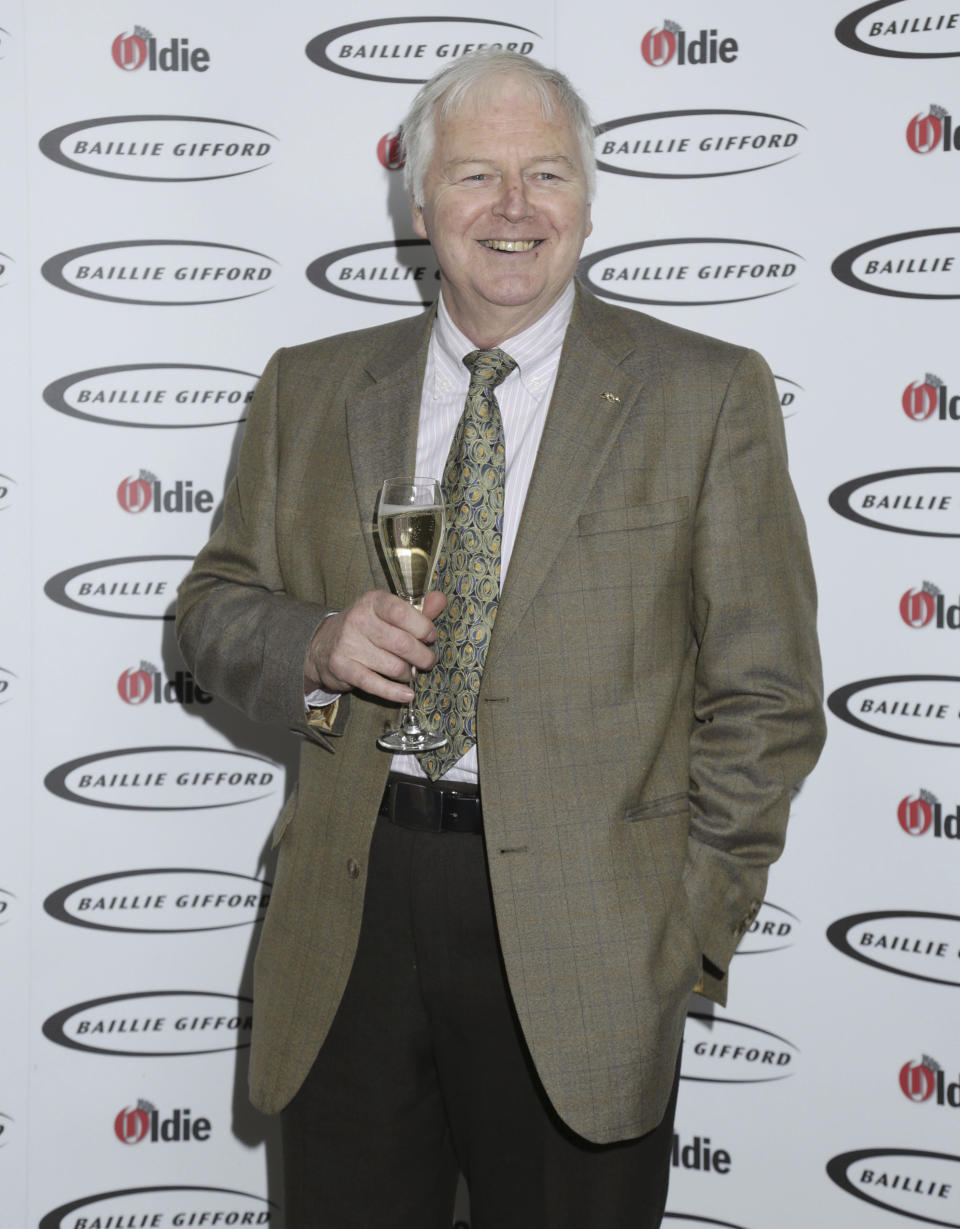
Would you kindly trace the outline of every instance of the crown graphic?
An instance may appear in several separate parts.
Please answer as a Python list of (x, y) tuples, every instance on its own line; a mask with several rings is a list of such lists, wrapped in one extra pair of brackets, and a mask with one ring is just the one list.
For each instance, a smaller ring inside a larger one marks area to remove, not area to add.
[(137, 1109), (149, 1114), (155, 1111), (155, 1106), (151, 1103), (143, 1099), (137, 1099)]
[(934, 116), (942, 120), (947, 118), (949, 113), (945, 108), (937, 104), (931, 104), (929, 108), (929, 112), (931, 116)]
[(139, 479), (152, 483), (158, 481), (157, 476), (148, 470), (141, 468), (139, 472)]
[(936, 1060), (925, 1054), (923, 1054), (921, 1060), (922, 1065), (935, 1074), (941, 1071), (942, 1067)]
[(938, 803), (937, 797), (931, 792), (927, 790), (921, 789), (919, 792), (919, 796), (920, 800), (929, 804), (934, 805)]
[(665, 19), (663, 23), (663, 29), (674, 34), (678, 34), (682, 32), (682, 26), (678, 23), (669, 19)]
[(144, 27), (139, 25), (134, 25), (134, 35), (145, 40), (149, 39), (153, 37), (151, 31)]
[(141, 660), (140, 665), (140, 670), (149, 674), (155, 674), (159, 673), (158, 667), (146, 660)]
[(934, 388), (940, 388), (944, 386), (944, 381), (934, 374), (927, 372), (929, 373), (925, 373), (925, 383)]
[(931, 582), (924, 580), (922, 587), (922, 591), (933, 596), (940, 596), (941, 592), (938, 587)]

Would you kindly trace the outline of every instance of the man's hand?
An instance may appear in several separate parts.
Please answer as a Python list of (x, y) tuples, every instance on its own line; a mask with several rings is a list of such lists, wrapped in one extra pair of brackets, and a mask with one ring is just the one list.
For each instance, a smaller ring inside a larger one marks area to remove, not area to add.
[(432, 591), (425, 596), (422, 613), (401, 599), (385, 591), (375, 590), (366, 593), (344, 611), (326, 618), (317, 629), (306, 654), (304, 676), (306, 693), (319, 688), (328, 692), (344, 692), (356, 689), (399, 704), (412, 702), (414, 693), (408, 684), (395, 681), (408, 678), (410, 667), (428, 671), (435, 663), (435, 655), (428, 646), (436, 639), (436, 630), (432, 621), (446, 606), (446, 597), (438, 591)]

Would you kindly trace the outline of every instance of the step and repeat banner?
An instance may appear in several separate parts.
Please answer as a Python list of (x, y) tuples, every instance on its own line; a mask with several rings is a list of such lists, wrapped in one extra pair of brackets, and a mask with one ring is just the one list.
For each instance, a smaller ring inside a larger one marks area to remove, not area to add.
[(668, 1229), (960, 1226), (960, 660), (960, 216), (960, 7), (952, 0), (882, 0), (851, 10), (843, 0), (774, 7), (756, 0), (679, 0), (666, 10), (612, 0), (531, 0), (482, 10), (368, 0), (350, 7), (297, 0), (269, 4), (0, 0), (0, 382), (0, 542), (6, 586), (0, 621), (0, 734), (5, 762), (0, 850), (0, 1221), (5, 1229), (166, 1229), (284, 1224), (275, 1124), (245, 1105), (252, 954), (272, 886), (267, 834), (290, 783), (294, 749), (285, 735), (250, 725), (200, 688), (176, 653), (171, 621), (177, 585), (216, 520), (258, 374), (274, 348), (415, 313), (436, 296), (436, 261), (411, 229), (399, 169), (398, 124), (419, 82), (471, 48), (500, 43), (562, 67), (588, 98), (597, 125), (598, 199), (579, 277), (604, 298), (762, 350), (777, 376), (796, 485), (807, 517), (819, 583), (831, 734), (822, 763), (795, 799), (787, 856), (772, 871), (767, 901), (734, 960), (727, 1009), (694, 1000), (686, 1031)]

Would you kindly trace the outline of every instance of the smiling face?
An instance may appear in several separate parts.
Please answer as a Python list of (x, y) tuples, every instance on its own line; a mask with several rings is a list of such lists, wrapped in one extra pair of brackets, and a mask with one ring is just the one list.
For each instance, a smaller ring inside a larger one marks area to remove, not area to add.
[(413, 226), (420, 237), (429, 239), (437, 256), (446, 306), (461, 331), (482, 349), (492, 347), (534, 323), (552, 306), (573, 277), (583, 243), (591, 228), (586, 179), (578, 143), (565, 111), (555, 105), (551, 119), (545, 120), (539, 96), (520, 80), (500, 76), (469, 97), (457, 112), (437, 120), (434, 152), (425, 177), (423, 206), (413, 205)]

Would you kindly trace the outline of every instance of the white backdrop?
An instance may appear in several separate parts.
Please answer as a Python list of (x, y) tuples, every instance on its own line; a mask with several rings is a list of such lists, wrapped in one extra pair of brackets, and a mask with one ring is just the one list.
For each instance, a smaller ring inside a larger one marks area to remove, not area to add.
[(766, 1229), (882, 1226), (904, 1220), (960, 1227), (960, 920), (957, 897), (960, 598), (960, 362), (957, 353), (960, 241), (955, 198), (960, 157), (960, 11), (926, 0), (772, 6), (753, 0), (684, 0), (667, 13), (614, 0), (526, 0), (491, 11), (370, 1), (352, 10), (299, 0), (262, 5), (0, 0), (0, 377), (5, 391), (0, 459), (0, 536), (7, 587), (0, 624), (0, 729), (5, 763), (0, 847), (0, 1225), (57, 1229), (283, 1224), (273, 1127), (244, 1104), (251, 951), (270, 889), (266, 837), (284, 791), (293, 748), (199, 693), (176, 653), (170, 619), (176, 585), (214, 522), (251, 388), (273, 348), (414, 312), (435, 291), (435, 266), (410, 229), (390, 139), (419, 81), (470, 44), (508, 42), (564, 69), (588, 98), (598, 124), (599, 194), (580, 276), (597, 291), (681, 324), (761, 349), (779, 378), (795, 480), (807, 517), (820, 587), (831, 735), (822, 763), (796, 800), (787, 856), (772, 871), (767, 904), (733, 964), (728, 1010), (695, 1003), (687, 1032), (667, 1226)]

